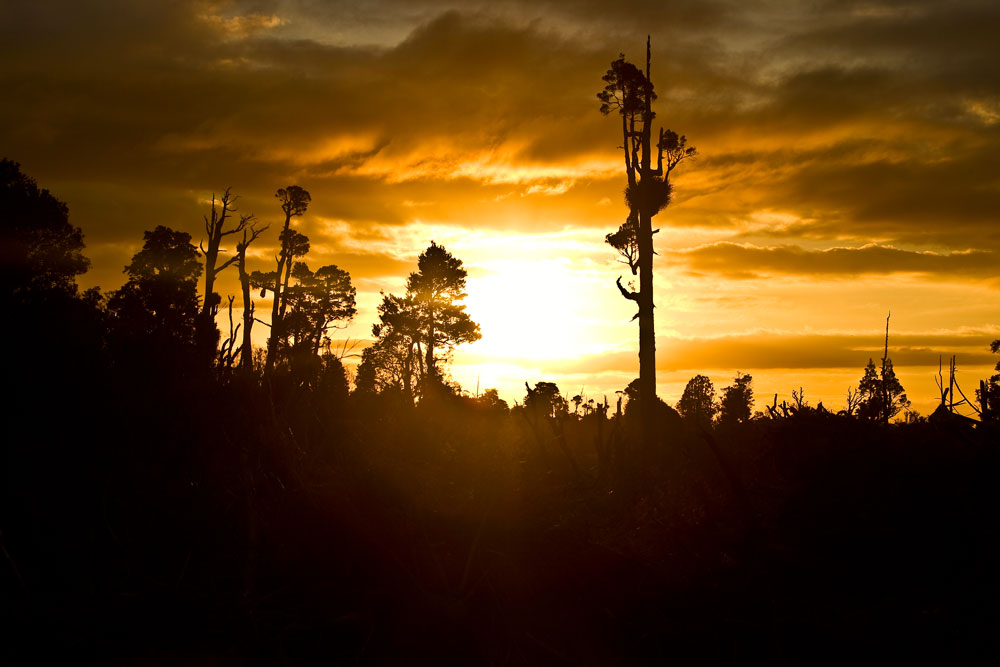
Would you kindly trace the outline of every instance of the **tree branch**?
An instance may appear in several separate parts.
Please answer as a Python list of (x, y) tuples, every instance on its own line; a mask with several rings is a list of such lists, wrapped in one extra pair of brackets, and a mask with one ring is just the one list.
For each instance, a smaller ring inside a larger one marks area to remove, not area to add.
[(621, 276), (619, 276), (616, 281), (616, 284), (622, 295), (626, 299), (638, 302), (640, 297), (639, 293), (632, 292), (623, 287), (621, 283)]

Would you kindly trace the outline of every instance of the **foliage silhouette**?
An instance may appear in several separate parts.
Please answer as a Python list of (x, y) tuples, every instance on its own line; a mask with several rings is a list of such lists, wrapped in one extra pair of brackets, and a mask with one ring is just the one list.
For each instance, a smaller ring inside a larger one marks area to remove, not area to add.
[(372, 334), (376, 339), (374, 343), (363, 351), (357, 374), (357, 389), (366, 393), (379, 393), (392, 389), (404, 396), (412, 404), (416, 384), (419, 379), (422, 358), (418, 346), (420, 339), (416, 311), (412, 299), (383, 294), (383, 301), (378, 307), (379, 322), (373, 325)]
[(689, 380), (677, 405), (677, 409), (686, 422), (706, 430), (711, 428), (712, 423), (718, 409), (715, 398), (715, 392), (713, 384), (708, 377), (699, 374)]
[(82, 231), (69, 223), (67, 206), (44, 189), (39, 189), (35, 181), (21, 172), (19, 164), (5, 158), (0, 161), (0, 288), (5, 300), (41, 291), (60, 291), (70, 295), (76, 294), (75, 277), (88, 269), (89, 262), (81, 253), (84, 246)]
[(753, 408), (752, 375), (737, 373), (732, 385), (725, 387), (722, 392), (722, 397), (719, 403), (718, 417), (720, 425), (730, 426), (734, 424), (748, 421), (751, 417)]
[(905, 391), (895, 374), (891, 359), (885, 359), (881, 369), (876, 369), (873, 359), (869, 359), (862, 378), (859, 382), (858, 389), (860, 400), (857, 413), (859, 417), (875, 422), (886, 423), (909, 406)]
[(527, 392), (523, 402), (525, 410), (540, 417), (553, 418), (560, 418), (568, 413), (568, 404), (555, 383), (543, 381), (538, 383), (532, 388), (525, 384)]
[(355, 302), (356, 290), (352, 284), (349, 273), (333, 265), (322, 266), (313, 273), (305, 262), (297, 262), (292, 271), (292, 275), (297, 281), (295, 285), (286, 289), (287, 299), (290, 306), (290, 313), (283, 318), (283, 326), (287, 335), (291, 337), (293, 350), (302, 348), (312, 355), (318, 355), (322, 345), (329, 345), (328, 330), (338, 322), (351, 320), (356, 313)]
[(205, 321), (198, 316), (200, 311), (197, 284), (202, 268), (197, 248), (191, 244), (191, 235), (158, 225), (154, 230), (145, 232), (143, 247), (123, 270), (128, 276), (128, 281), (110, 297), (108, 304), (116, 334), (125, 338), (153, 346), (165, 344), (194, 347), (199, 341), (199, 328)]
[[(997, 373), (980, 382), (980, 386), (976, 391), (976, 396), (980, 406), (980, 413), (983, 421), (995, 423), (1000, 421), (1000, 361), (994, 366)], [(990, 348), (992, 353), (1000, 353), (1000, 339), (992, 341)]]

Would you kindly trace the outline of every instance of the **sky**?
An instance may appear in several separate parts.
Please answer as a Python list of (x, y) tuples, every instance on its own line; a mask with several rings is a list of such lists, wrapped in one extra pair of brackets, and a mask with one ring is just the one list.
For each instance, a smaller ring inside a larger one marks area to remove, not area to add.
[[(758, 406), (803, 387), (808, 401), (839, 410), (870, 357), (880, 358), (890, 310), (889, 354), (915, 408), (925, 415), (934, 409), (939, 358), (956, 355), (961, 386), (969, 396), (996, 361), (987, 346), (1000, 335), (1000, 39), (1000, 3), (989, 2), (596, 0), (378, 1), (40, 0), (0, 7), (0, 151), (69, 206), (71, 222), (82, 228), (92, 268), (78, 282), (110, 291), (124, 283), (123, 267), (142, 244), (142, 232), (163, 224), (201, 238), (211, 198), (231, 186), (241, 211), (272, 227), (253, 248), (251, 268), (271, 269), (282, 216), (274, 192), (294, 183), (311, 191), (312, 204), (295, 226), (311, 239), (310, 268), (334, 264), (349, 272), (358, 291), (358, 316), (336, 337), (369, 340), (381, 292), (400, 294), (419, 254), (434, 240), (462, 259), (469, 273), (467, 307), (484, 337), (456, 350), (450, 373), (469, 392), (496, 386), (510, 402), (524, 397), (523, 382), (555, 381), (566, 394), (610, 399), (638, 373), (635, 309), (615, 288), (615, 277), (632, 277), (603, 239), (626, 219), (620, 123), (598, 112), (602, 76), (619, 53), (640, 64), (650, 35), (657, 123), (686, 136), (699, 155), (673, 171), (674, 201), (657, 218), (655, 275), (658, 393), (673, 404), (692, 375), (706, 374), (720, 390), (739, 372), (753, 374)], [(235, 270), (229, 269), (216, 291), (238, 295)]]

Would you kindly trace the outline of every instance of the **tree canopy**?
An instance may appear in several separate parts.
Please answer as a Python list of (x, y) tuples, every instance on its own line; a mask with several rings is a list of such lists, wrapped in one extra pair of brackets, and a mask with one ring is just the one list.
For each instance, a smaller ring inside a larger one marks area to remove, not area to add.
[(195, 343), (199, 311), (197, 282), (202, 270), (199, 254), (188, 233), (173, 230), (164, 226), (158, 226), (153, 231), (144, 232), (144, 245), (125, 268), (129, 280), (110, 298), (109, 309), (114, 314), (117, 330), (130, 336), (155, 334), (158, 338), (167, 337), (183, 343)]
[(76, 294), (75, 277), (87, 271), (90, 262), (81, 253), (84, 246), (82, 231), (69, 223), (67, 206), (44, 189), (40, 189), (34, 180), (21, 172), (19, 163), (3, 158), (0, 162), (0, 290), (9, 295), (31, 292), (55, 290), (70, 294)]
[(713, 383), (707, 376), (699, 374), (689, 380), (677, 405), (677, 410), (687, 422), (709, 429), (718, 408), (715, 401), (715, 392)]

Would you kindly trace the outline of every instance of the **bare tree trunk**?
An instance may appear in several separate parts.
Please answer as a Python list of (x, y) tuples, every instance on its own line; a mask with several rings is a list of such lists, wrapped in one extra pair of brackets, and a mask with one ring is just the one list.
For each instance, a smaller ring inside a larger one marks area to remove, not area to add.
[[(246, 224), (244, 225), (242, 242), (237, 245), (237, 252), (236, 259), (243, 301), (243, 325), (242, 344), (240, 350), (240, 367), (248, 372), (252, 371), (253, 353), (251, 333), (254, 322), (255, 307), (250, 295), (250, 277), (246, 270), (246, 253), (248, 248), (268, 226), (258, 229), (255, 225), (251, 225), (249, 238), (247, 234)], [(246, 216), (245, 222), (249, 223), (253, 216)]]
[(205, 258), (205, 289), (202, 307), (202, 316), (207, 320), (212, 320), (217, 313), (219, 301), (215, 300), (214, 288), (217, 272), (216, 267), (222, 235), (222, 228), (229, 213), (230, 196), (228, 187), (220, 201), (222, 207), (221, 214), (217, 211), (216, 200), (213, 193), (210, 216), (205, 218), (205, 226), (208, 247), (200, 247)]
[(254, 321), (254, 315), (255, 307), (250, 295), (250, 284), (245, 262), (247, 241), (244, 232), (244, 241), (240, 248), (238, 266), (243, 302), (243, 334), (240, 355), (240, 367), (248, 371), (252, 370), (252, 342), (251, 333)]
[(404, 361), (403, 376), (404, 390), (411, 407), (413, 402), (412, 380), (411, 371), (413, 359), (413, 346), (409, 345), (407, 350), (407, 354)]
[(431, 380), (436, 379), (437, 374), (434, 362), (434, 315), (432, 306), (429, 310), (428, 338), (427, 340), (426, 361), (427, 377)]

